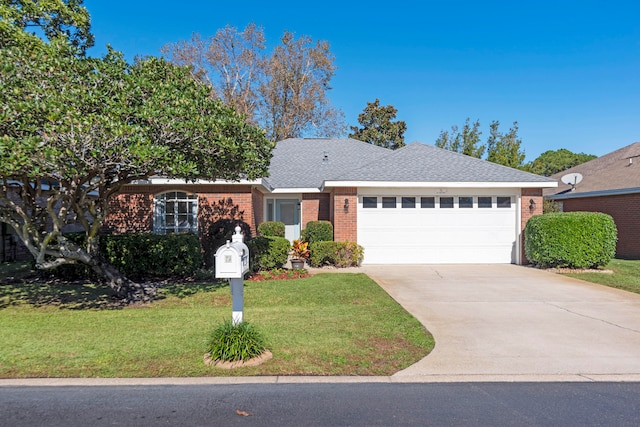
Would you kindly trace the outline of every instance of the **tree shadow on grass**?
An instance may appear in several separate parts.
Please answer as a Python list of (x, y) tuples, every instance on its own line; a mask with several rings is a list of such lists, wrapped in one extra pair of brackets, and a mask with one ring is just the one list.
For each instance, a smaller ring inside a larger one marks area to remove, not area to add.
[[(20, 264), (16, 263), (12, 264), (5, 263), (0, 265), (0, 310), (10, 306), (27, 305), (38, 307), (48, 306), (74, 310), (91, 309), (119, 309), (128, 305), (118, 299), (110, 287), (92, 279), (76, 277), (72, 279), (68, 277), (62, 278), (37, 272), (31, 269), (28, 263)], [(140, 282), (149, 284), (157, 288), (158, 292), (154, 300), (160, 300), (172, 296), (182, 299), (199, 293), (210, 292), (229, 284), (225, 281), (219, 281), (212, 277), (212, 273), (204, 271), (191, 278), (148, 278)]]
[(194, 282), (182, 280), (175, 280), (161, 285), (159, 294), (161, 298), (168, 296), (174, 296), (181, 299), (193, 295), (204, 292), (211, 292), (223, 287), (228, 286), (228, 282), (215, 281), (209, 282)]
[[(20, 305), (30, 305), (34, 307), (43, 307), (47, 306), (73, 310), (94, 309), (108, 310), (125, 308), (127, 304), (117, 298), (113, 292), (108, 286), (95, 282), (78, 280), (74, 281), (55, 279), (46, 280), (35, 278), (27, 280), (17, 280), (6, 283), (0, 281), (0, 309)], [(170, 296), (174, 296), (181, 299), (203, 292), (210, 292), (229, 284), (225, 282), (199, 282), (181, 279), (159, 281), (151, 281), (159, 289), (155, 300), (161, 300)]]
[(117, 300), (109, 287), (95, 283), (80, 281), (73, 282), (56, 280), (20, 280), (7, 283), (0, 283), (0, 309), (20, 305), (29, 305), (37, 307), (51, 306), (66, 309), (115, 309), (123, 307), (122, 303)]

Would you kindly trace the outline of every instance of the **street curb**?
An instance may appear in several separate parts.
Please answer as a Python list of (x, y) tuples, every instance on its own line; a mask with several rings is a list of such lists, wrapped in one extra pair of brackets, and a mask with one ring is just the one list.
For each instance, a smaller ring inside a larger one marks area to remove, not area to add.
[(507, 375), (486, 375), (462, 375), (376, 376), (265, 376), (239, 377), (184, 377), (162, 378), (37, 378), (15, 379), (0, 379), (0, 387), (50, 387), (73, 386), (154, 386), (177, 385), (204, 385), (283, 384), (351, 384), (384, 383), (403, 384), (414, 383), (433, 383), (506, 382), (510, 383), (545, 382), (640, 382), (640, 374), (573, 374), (541, 375), (529, 374)]

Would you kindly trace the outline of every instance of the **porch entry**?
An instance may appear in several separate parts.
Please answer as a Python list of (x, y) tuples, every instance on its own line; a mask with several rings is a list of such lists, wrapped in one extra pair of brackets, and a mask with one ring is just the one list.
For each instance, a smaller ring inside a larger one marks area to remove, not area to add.
[(267, 209), (266, 219), (273, 221), (279, 221), (285, 223), (285, 237), (290, 241), (292, 241), (299, 238), (301, 233), (300, 214), (300, 201), (297, 199), (267, 199), (266, 207)]

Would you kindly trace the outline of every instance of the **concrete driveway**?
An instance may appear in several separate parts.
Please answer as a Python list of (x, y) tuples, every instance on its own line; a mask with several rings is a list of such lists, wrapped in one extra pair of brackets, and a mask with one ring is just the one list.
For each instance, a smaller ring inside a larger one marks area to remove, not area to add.
[(434, 335), (436, 346), (432, 353), (414, 365), (394, 375), (397, 379), (421, 381), (496, 381), (640, 381), (640, 295), (601, 286), (527, 267), (512, 265), (417, 265), (395, 266), (369, 265), (361, 269), (370, 276)]

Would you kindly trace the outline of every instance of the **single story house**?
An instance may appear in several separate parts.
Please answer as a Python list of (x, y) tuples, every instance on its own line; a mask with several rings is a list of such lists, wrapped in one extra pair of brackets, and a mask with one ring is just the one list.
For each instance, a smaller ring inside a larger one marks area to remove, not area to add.
[(616, 248), (616, 256), (621, 258), (634, 259), (640, 259), (640, 141), (632, 144), (552, 176), (559, 180), (564, 176), (571, 174), (579, 173), (583, 178), (576, 183), (574, 179), (570, 185), (560, 182), (558, 188), (548, 188), (544, 190), (544, 197), (557, 202), (562, 211), (568, 212), (575, 211), (583, 211), (602, 212), (612, 216), (618, 229), (618, 240)]
[(111, 232), (151, 231), (165, 233), (187, 230), (197, 231), (221, 217), (242, 218), (254, 231), (262, 221), (282, 221), (286, 226), (286, 237), (291, 240), (298, 237), (309, 221), (326, 220), (334, 225), (334, 240), (356, 242), (364, 247), (364, 263), (375, 264), (450, 263), (526, 263), (523, 252), (523, 231), (529, 217), (542, 213), (543, 189), (557, 187), (557, 181), (420, 143), (413, 143), (395, 151), (351, 139), (307, 139), (293, 138), (278, 142), (274, 150), (268, 177), (256, 181), (187, 183), (158, 177), (128, 185), (112, 200), (105, 228)]

